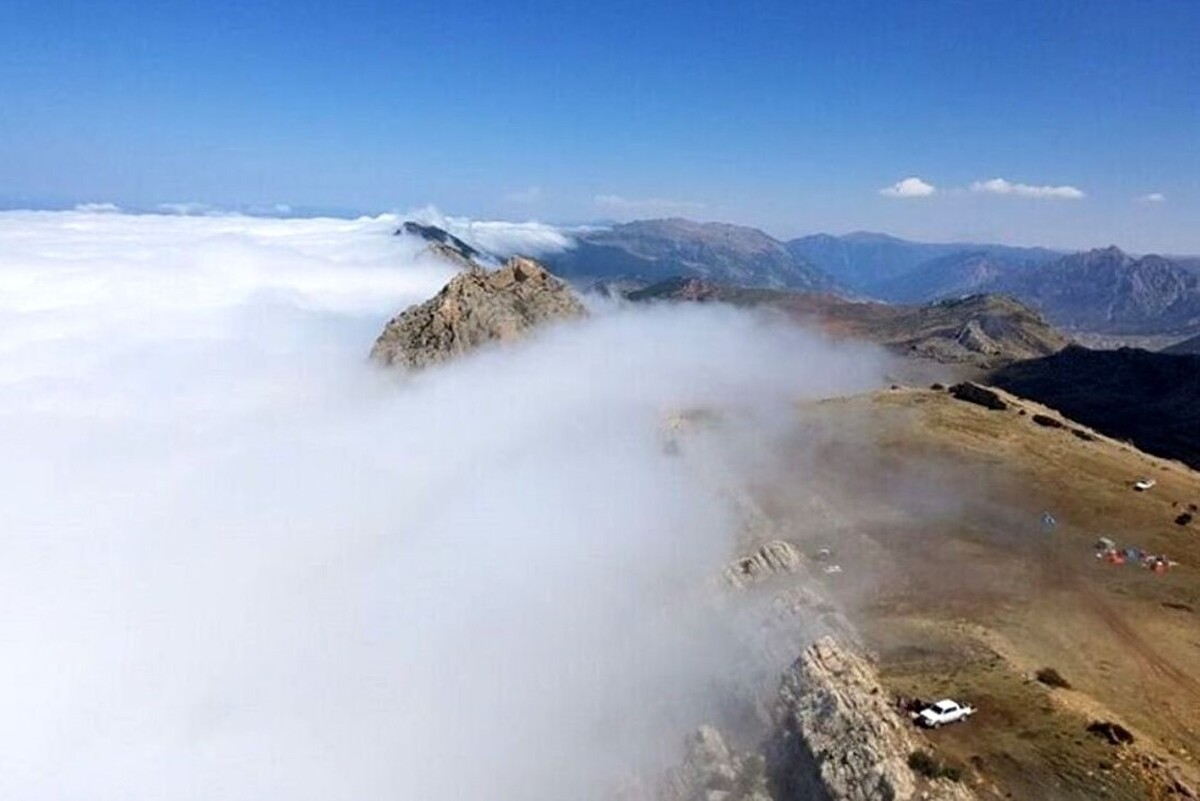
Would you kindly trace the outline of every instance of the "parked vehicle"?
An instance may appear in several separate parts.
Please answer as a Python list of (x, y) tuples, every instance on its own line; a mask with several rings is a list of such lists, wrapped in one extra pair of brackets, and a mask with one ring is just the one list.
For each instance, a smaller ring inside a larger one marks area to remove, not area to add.
[(914, 716), (919, 724), (929, 728), (937, 728), (943, 725), (962, 721), (974, 713), (975, 709), (967, 705), (962, 705), (950, 699), (943, 699), (923, 709)]
[(1134, 483), (1133, 488), (1137, 491), (1142, 492), (1153, 488), (1156, 484), (1156, 480), (1149, 478), (1141, 478)]

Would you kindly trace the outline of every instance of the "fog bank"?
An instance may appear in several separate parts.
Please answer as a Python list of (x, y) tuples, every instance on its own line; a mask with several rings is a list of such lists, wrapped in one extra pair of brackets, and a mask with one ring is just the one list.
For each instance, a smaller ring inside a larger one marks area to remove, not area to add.
[[(874, 387), (883, 371), (879, 355), (728, 308), (696, 307), (609, 310), (510, 348), (490, 350), (409, 379), (379, 371), (364, 359), (374, 337), (393, 312), (438, 291), (452, 271), (392, 233), (395, 217), (323, 221), (78, 212), (0, 213), (0, 479), (7, 491), (0, 512), (0, 694), (6, 715), (0, 726), (0, 796), (27, 799), (579, 799), (600, 798), (637, 770), (670, 757), (680, 733), (704, 718), (737, 636), (708, 603), (712, 580), (732, 554), (737, 523), (724, 489), (790, 421), (795, 400)], [(737, 435), (673, 457), (662, 448), (663, 415), (687, 406), (726, 409)]]

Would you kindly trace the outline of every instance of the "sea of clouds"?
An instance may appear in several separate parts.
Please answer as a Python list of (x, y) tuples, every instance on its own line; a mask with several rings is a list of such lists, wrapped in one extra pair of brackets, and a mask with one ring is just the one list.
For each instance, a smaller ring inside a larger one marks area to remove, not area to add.
[[(108, 208), (69, 212), (0, 212), (0, 531), (0, 797), (18, 799), (239, 799), (601, 799), (632, 775), (670, 760), (683, 733), (710, 713), (711, 689), (727, 673), (732, 634), (708, 602), (713, 581), (733, 552), (737, 522), (725, 491), (787, 424), (796, 400), (875, 386), (883, 369), (873, 351), (831, 345), (796, 328), (722, 307), (597, 308), (591, 320), (556, 327), (522, 345), (490, 351), (411, 377), (381, 371), (365, 359), (374, 338), (391, 314), (436, 292), (453, 274), (412, 239), (392, 236), (398, 218), (308, 219), (123, 214)], [(689, 458), (663, 452), (663, 416), (685, 406), (736, 410), (743, 433)], [(460, 221), (456, 228), (485, 248), (551, 239), (546, 229)]]

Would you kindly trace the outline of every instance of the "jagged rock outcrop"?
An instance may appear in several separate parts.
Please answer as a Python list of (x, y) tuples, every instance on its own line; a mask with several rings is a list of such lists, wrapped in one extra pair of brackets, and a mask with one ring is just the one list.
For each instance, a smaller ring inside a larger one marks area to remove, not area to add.
[(440, 362), (492, 342), (517, 340), (535, 328), (546, 324), (586, 316), (586, 310), (569, 286), (533, 260), (515, 256), (497, 271), (489, 272), (473, 262), (466, 271), (456, 276), (432, 299), (408, 308), (388, 323), (371, 349), (371, 358), (382, 365), (419, 368)]
[(833, 637), (823, 637), (805, 650), (783, 677), (778, 700), (778, 733), (769, 767), (777, 798), (809, 798), (824, 801), (902, 801), (919, 798), (941, 801), (968, 801), (975, 796), (966, 786), (942, 779), (931, 781), (918, 776), (907, 763), (919, 744), (911, 725), (900, 717), (871, 664), (862, 655), (839, 644)]
[(790, 543), (780, 540), (774, 540), (763, 545), (751, 555), (737, 559), (727, 567), (724, 574), (727, 582), (735, 588), (741, 588), (758, 583), (775, 575), (794, 573), (801, 563), (802, 557), (799, 551)]
[(1002, 352), (1002, 348), (983, 331), (979, 321), (971, 319), (955, 333), (954, 342), (970, 352), (991, 356)]

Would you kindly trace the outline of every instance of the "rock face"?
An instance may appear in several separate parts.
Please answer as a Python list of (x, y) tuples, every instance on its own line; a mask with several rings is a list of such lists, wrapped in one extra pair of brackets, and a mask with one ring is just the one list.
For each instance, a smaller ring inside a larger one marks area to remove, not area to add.
[(943, 778), (932, 779), (918, 774), (909, 764), (913, 754), (928, 751), (911, 723), (903, 719), (880, 683), (874, 667), (863, 655), (834, 637), (825, 636), (808, 647), (784, 674), (770, 715), (772, 729), (760, 752), (736, 750), (714, 726), (702, 726), (688, 739), (685, 759), (668, 776), (654, 798), (658, 801), (917, 801), (972, 801), (977, 797), (968, 786)]
[(966, 786), (943, 780), (930, 781), (917, 776), (907, 763), (910, 756), (919, 746), (911, 724), (903, 720), (890, 702), (872, 665), (861, 655), (840, 645), (831, 637), (824, 637), (808, 648), (784, 675), (778, 701), (778, 738), (770, 769), (778, 798), (808, 798), (826, 801), (904, 801), (918, 797), (946, 801), (967, 801), (975, 796)]
[(801, 554), (789, 543), (780, 539), (766, 543), (750, 556), (739, 558), (725, 569), (725, 579), (732, 587), (741, 588), (758, 583), (775, 575), (793, 573), (797, 570), (802, 560)]
[(516, 340), (540, 325), (586, 316), (586, 311), (570, 287), (533, 260), (514, 256), (499, 270), (488, 272), (472, 262), (466, 271), (454, 277), (434, 298), (405, 310), (387, 324), (371, 351), (371, 358), (382, 365), (419, 368), (446, 360), (491, 342)]

